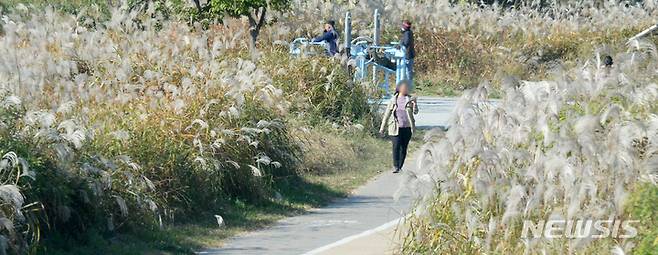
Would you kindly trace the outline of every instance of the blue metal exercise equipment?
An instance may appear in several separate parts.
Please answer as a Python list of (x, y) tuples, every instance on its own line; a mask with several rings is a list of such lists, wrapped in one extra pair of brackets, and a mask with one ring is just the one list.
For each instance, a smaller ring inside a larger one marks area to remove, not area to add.
[[(404, 80), (412, 80), (408, 76), (407, 66), (408, 61), (405, 48), (396, 42), (385, 45), (379, 45), (380, 35), (380, 15), (378, 10), (375, 10), (374, 17), (374, 26), (373, 37), (359, 37), (352, 39), (351, 13), (347, 12), (345, 19), (345, 28), (344, 53), (348, 55), (354, 65), (353, 77), (354, 81), (362, 82), (369, 79), (385, 91), (386, 95), (390, 95), (390, 86), (389, 82), (391, 75), (395, 75), (395, 85)], [(328, 44), (321, 42), (313, 42), (306, 38), (296, 38), (290, 45), (290, 54), (297, 56), (308, 56), (324, 54), (328, 51)], [(381, 80), (381, 76), (377, 72), (383, 72), (383, 80)], [(372, 69), (371, 73), (368, 69)]]

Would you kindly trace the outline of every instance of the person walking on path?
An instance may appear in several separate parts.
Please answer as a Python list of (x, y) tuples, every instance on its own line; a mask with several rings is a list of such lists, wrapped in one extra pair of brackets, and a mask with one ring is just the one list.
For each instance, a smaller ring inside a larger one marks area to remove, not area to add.
[(404, 46), (406, 50), (406, 56), (407, 60), (406, 63), (406, 75), (405, 79), (409, 80), (410, 90), (413, 85), (413, 67), (415, 55), (414, 39), (411, 22), (408, 20), (404, 20), (402, 23), (402, 34), (401, 38), (400, 45)]
[(312, 42), (324, 42), (328, 44), (328, 53), (330, 56), (334, 56), (338, 51), (337, 42), (337, 40), (339, 36), (335, 29), (335, 21), (331, 20), (330, 20), (325, 23), (325, 27), (322, 35), (313, 39)]
[(399, 173), (402, 169), (407, 153), (408, 146), (413, 132), (415, 131), (415, 122), (414, 115), (418, 113), (417, 100), (409, 95), (409, 80), (403, 80), (397, 85), (396, 92), (389, 102), (383, 116), (382, 124), (379, 130), (380, 134), (384, 134), (385, 130), (388, 129), (388, 134), (392, 139), (392, 154), (394, 166), (393, 173)]

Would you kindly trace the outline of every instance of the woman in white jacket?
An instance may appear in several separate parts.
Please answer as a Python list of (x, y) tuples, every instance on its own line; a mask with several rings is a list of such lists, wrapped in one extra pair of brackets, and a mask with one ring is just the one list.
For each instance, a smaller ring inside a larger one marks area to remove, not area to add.
[(388, 135), (391, 136), (393, 148), (392, 153), (394, 168), (393, 173), (399, 173), (402, 169), (407, 153), (408, 144), (415, 129), (415, 122), (414, 115), (418, 113), (417, 100), (409, 95), (409, 83), (406, 79), (398, 84), (394, 95), (389, 102), (383, 116), (382, 122), (379, 133), (384, 134), (385, 130), (388, 129)]

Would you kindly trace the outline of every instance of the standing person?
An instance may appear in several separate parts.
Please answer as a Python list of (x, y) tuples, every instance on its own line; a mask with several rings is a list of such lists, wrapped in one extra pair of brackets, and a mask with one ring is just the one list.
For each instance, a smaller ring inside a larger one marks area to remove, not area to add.
[(411, 22), (408, 20), (404, 20), (402, 23), (402, 34), (400, 44), (405, 47), (406, 51), (406, 56), (407, 60), (406, 67), (406, 78), (409, 80), (410, 90), (413, 85), (413, 67), (415, 55), (414, 43), (414, 39)]
[(407, 153), (408, 144), (415, 129), (415, 123), (414, 114), (418, 113), (416, 98), (409, 96), (409, 80), (403, 80), (397, 85), (396, 92), (389, 102), (383, 116), (382, 124), (379, 131), (382, 135), (388, 126), (388, 134), (392, 139), (392, 154), (394, 166), (393, 173), (399, 173), (402, 169)]
[(329, 45), (328, 53), (330, 56), (334, 56), (337, 52), (338, 47), (337, 46), (337, 41), (339, 36), (335, 29), (335, 21), (331, 20), (330, 20), (325, 23), (323, 34), (313, 39), (312, 42), (325, 42)]

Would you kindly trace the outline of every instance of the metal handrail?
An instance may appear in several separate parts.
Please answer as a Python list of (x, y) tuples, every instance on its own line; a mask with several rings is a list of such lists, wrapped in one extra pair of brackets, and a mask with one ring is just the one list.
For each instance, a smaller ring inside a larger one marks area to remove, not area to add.
[(325, 51), (329, 51), (327, 42), (314, 42), (304, 37), (294, 39), (289, 45), (290, 51), (289, 49), (290, 54), (295, 55), (300, 55), (302, 52), (301, 46), (305, 47), (312, 46), (321, 46), (325, 48)]

